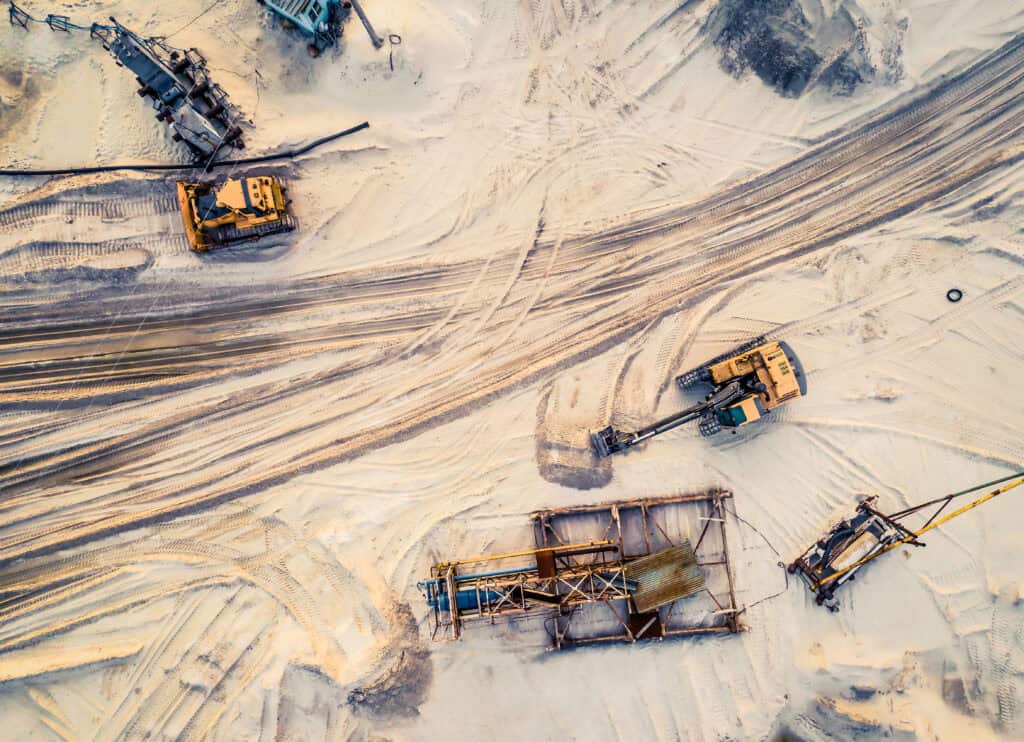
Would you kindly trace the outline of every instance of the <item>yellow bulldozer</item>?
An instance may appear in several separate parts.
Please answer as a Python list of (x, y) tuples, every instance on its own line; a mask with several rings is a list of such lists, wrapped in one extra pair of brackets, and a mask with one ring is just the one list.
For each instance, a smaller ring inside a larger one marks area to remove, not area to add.
[(217, 187), (212, 183), (177, 182), (177, 195), (187, 236), (192, 250), (202, 252), (217, 247), (253, 240), (295, 229), (295, 220), (287, 210), (288, 202), (280, 180), (274, 176), (261, 175), (227, 179)]
[(781, 341), (768, 341), (762, 336), (675, 378), (681, 389), (699, 386), (711, 387), (703, 402), (635, 432), (618, 431), (611, 426), (590, 434), (596, 454), (603, 457), (629, 448), (690, 421), (699, 420), (699, 432), (705, 436), (715, 435), (724, 427), (734, 429), (758, 420), (777, 407), (806, 394), (806, 377), (797, 357), (786, 343)]

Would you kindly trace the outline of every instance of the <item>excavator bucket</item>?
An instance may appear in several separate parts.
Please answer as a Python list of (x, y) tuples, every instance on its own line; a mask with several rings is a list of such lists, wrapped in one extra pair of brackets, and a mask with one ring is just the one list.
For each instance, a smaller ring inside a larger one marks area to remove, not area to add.
[(616, 451), (620, 450), (624, 447), (616, 439), (616, 431), (610, 426), (595, 432), (591, 432), (591, 441), (596, 453), (600, 457), (605, 457)]

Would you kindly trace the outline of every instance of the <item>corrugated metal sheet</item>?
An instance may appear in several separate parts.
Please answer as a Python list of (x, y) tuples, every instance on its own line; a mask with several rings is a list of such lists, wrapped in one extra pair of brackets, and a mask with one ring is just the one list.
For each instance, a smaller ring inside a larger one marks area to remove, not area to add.
[(704, 589), (705, 580), (701, 569), (698, 565), (690, 543), (684, 540), (680, 545), (629, 562), (625, 568), (627, 578), (637, 583), (636, 589), (631, 591), (637, 611), (647, 612)]

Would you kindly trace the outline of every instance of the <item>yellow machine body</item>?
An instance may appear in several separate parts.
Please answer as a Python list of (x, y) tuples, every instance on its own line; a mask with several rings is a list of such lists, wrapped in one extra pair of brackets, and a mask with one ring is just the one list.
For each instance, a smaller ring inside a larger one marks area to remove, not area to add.
[(709, 369), (713, 384), (719, 386), (727, 383), (731, 380), (754, 373), (764, 388), (759, 394), (748, 397), (733, 407), (741, 407), (748, 423), (759, 419), (765, 411), (769, 411), (784, 403), (802, 396), (801, 382), (790, 362), (783, 345), (778, 342), (769, 342), (714, 364)]
[(226, 180), (216, 188), (210, 183), (177, 182), (177, 195), (187, 236), (192, 250), (203, 252), (213, 247), (249, 240), (294, 229), (294, 222), (287, 210), (287, 203), (280, 180), (272, 176), (248, 176)]

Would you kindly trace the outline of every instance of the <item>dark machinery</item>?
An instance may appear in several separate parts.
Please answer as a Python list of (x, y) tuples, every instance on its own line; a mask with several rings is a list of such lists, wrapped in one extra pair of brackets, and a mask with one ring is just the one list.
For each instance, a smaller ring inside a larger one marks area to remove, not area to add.
[(76, 25), (67, 16), (50, 14), (40, 21), (10, 1), (9, 6), (9, 22), (27, 30), (30, 23), (44, 23), (56, 32), (87, 31), (115, 56), (118, 65), (123, 66), (135, 73), (140, 96), (151, 98), (159, 120), (168, 123), (173, 131), (172, 138), (187, 145), (198, 162), (210, 163), (222, 146), (244, 147), (240, 128), (236, 125), (239, 115), (231, 110), (226, 93), (210, 79), (204, 58), (194, 49), (183, 50), (172, 47), (160, 38), (143, 38), (110, 18), (112, 25), (94, 23), (89, 26)]
[(257, 0), (281, 20), (282, 25), (296, 29), (310, 40), (309, 50), (312, 55), (317, 56), (329, 47), (336, 44), (341, 33), (341, 23), (349, 16), (351, 4), (340, 0)]
[[(873, 497), (859, 504), (855, 514), (832, 527), (827, 533), (786, 568), (791, 573), (799, 573), (815, 596), (816, 603), (827, 607), (834, 612), (839, 608), (834, 596), (837, 589), (850, 580), (870, 561), (903, 544), (925, 546), (918, 538), (929, 531), (995, 497), (1024, 483), (1023, 473), (1019, 473), (935, 499), (890, 515), (883, 514), (873, 506), (877, 498)], [(940, 519), (940, 514), (953, 499), (1005, 481), (1009, 482)], [(914, 531), (902, 524), (903, 519), (934, 506), (937, 508), (922, 526)]]
[(655, 436), (697, 419), (702, 436), (709, 436), (720, 432), (723, 427), (736, 428), (756, 421), (778, 406), (806, 394), (806, 377), (795, 354), (785, 342), (766, 342), (762, 336), (713, 359), (702, 366), (679, 376), (676, 380), (680, 388), (685, 389), (702, 385), (712, 387), (702, 402), (635, 432), (619, 431), (610, 426), (591, 434), (594, 450), (601, 457), (627, 449)]
[[(434, 563), (427, 578), (418, 583), (432, 615), (433, 640), (460, 639), (465, 628), (477, 621), (492, 623), (542, 617), (554, 648), (622, 641), (632, 643), (643, 640), (734, 633), (741, 631), (725, 534), (728, 514), (724, 504), (732, 493), (714, 490), (666, 497), (544, 510), (533, 514), (535, 547), (507, 553)], [(694, 546), (688, 538), (699, 530)]]
[(233, 123), (238, 117), (232, 114), (226, 93), (209, 78), (205, 60), (195, 49), (183, 50), (173, 48), (158, 39), (144, 39), (121, 25), (111, 16), (112, 26), (94, 24), (91, 28), (91, 36), (103, 42), (104, 48), (113, 53), (119, 64), (134, 72), (140, 87), (138, 92), (141, 97), (149, 97), (153, 102), (157, 119), (168, 123), (173, 131), (172, 138), (185, 144), (199, 160), (211, 160), (223, 145), (244, 148), (240, 128)]
[(336, 44), (341, 35), (342, 25), (354, 8), (376, 49), (383, 44), (383, 39), (377, 35), (358, 0), (257, 0), (281, 20), (282, 25), (295, 29), (310, 40), (309, 51), (314, 56), (318, 56), (328, 48)]

